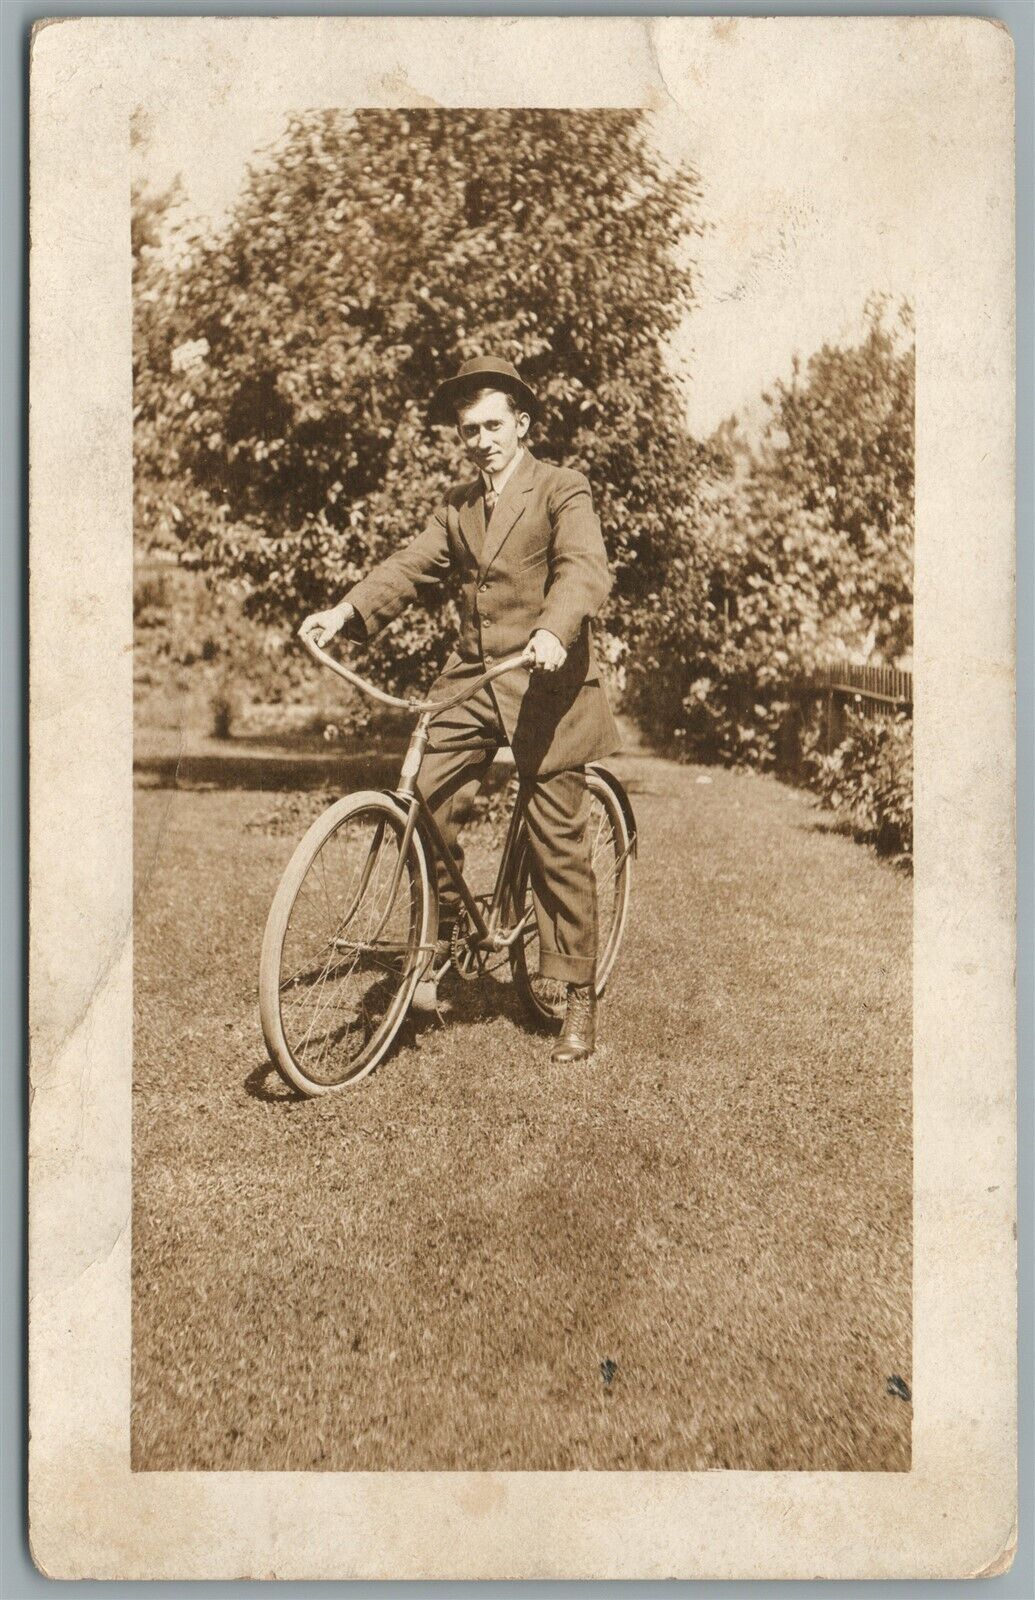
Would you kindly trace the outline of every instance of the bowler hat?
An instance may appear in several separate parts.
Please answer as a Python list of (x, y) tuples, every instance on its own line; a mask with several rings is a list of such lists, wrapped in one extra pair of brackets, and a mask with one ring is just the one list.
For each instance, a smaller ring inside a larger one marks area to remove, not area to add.
[(510, 362), (496, 357), (487, 356), (473, 358), (464, 362), (454, 376), (443, 381), (435, 392), (429, 406), (429, 420), (433, 423), (449, 423), (455, 420), (455, 407), (465, 396), (482, 388), (496, 388), (511, 393), (519, 403), (534, 419), (539, 413), (539, 404), (533, 391), (521, 378), (515, 366)]

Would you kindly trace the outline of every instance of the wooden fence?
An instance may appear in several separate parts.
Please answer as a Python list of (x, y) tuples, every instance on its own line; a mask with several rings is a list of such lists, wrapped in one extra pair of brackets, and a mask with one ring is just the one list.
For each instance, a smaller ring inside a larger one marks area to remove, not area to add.
[(807, 697), (822, 700), (825, 729), (825, 746), (828, 753), (835, 749), (844, 737), (845, 725), (844, 710), (849, 704), (860, 708), (869, 705), (885, 707), (890, 710), (911, 711), (913, 702), (912, 673), (898, 668), (858, 666), (847, 664), (835, 664), (818, 671), (804, 690)]
[(912, 672), (888, 667), (875, 667), (840, 664), (822, 669), (814, 679), (815, 685), (825, 691), (847, 698), (854, 698), (906, 708), (912, 707)]

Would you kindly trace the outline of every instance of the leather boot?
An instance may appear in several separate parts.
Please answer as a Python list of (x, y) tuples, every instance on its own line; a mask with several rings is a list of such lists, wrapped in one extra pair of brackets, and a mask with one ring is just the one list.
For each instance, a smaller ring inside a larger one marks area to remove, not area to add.
[(565, 1016), (560, 1035), (551, 1053), (551, 1060), (556, 1063), (568, 1063), (585, 1059), (593, 1053), (595, 1046), (596, 994), (593, 982), (583, 985), (569, 984)]

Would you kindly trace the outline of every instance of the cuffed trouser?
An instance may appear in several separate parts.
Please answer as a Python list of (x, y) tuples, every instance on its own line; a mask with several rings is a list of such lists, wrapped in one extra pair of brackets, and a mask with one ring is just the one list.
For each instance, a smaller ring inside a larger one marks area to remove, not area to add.
[[(531, 885), (540, 943), (540, 972), (545, 978), (582, 984), (593, 980), (596, 959), (597, 931), (596, 887), (588, 840), (589, 794), (583, 767), (542, 776), (520, 778), (531, 856)], [(432, 723), (418, 784), (459, 867), (464, 855), (458, 839), (460, 820), (486, 776), (497, 748), (508, 741), (490, 690), (486, 688)], [(449, 926), (457, 915), (457, 893), (443, 864), (437, 863), (441, 926)]]

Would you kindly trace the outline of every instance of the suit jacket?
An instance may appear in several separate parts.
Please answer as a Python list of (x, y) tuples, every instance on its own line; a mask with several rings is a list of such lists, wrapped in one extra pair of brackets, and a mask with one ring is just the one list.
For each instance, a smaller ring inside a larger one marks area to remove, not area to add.
[(539, 627), (551, 631), (569, 651), (563, 667), (551, 674), (516, 671), (497, 679), (491, 688), (520, 772), (544, 775), (602, 758), (618, 748), (617, 733), (598, 670), (590, 626), (611, 588), (606, 552), (587, 479), (578, 472), (539, 461), (527, 450), (502, 491), (486, 530), (481, 477), (452, 487), (419, 536), (372, 570), (346, 597), (356, 610), (368, 639), (415, 599), (459, 576), (461, 624), (457, 647), (431, 693), (444, 696), (463, 677), (524, 646)]

